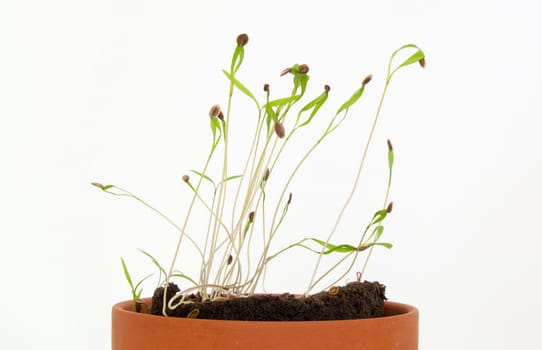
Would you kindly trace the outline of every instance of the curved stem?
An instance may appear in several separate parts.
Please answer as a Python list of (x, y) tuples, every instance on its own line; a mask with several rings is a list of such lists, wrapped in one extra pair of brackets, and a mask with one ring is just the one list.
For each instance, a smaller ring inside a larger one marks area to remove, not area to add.
[[(203, 177), (200, 177), (197, 184), (195, 193), (193, 196), (186, 214), (182, 229), (181, 234), (178, 239), (173, 258), (166, 278), (164, 290), (163, 307), (162, 312), (164, 316), (167, 316), (166, 307), (166, 301), (167, 289), (169, 285), (169, 281), (174, 269), (175, 264), (180, 251), (181, 244), (183, 239), (185, 235), (184, 233), (188, 223), (199, 189), (203, 180)], [(207, 159), (203, 169), (202, 174), (206, 172), (215, 149), (215, 147), (213, 147)], [(205, 259), (205, 257), (202, 258)]]
[(187, 234), (184, 229), (182, 229), (172, 220), (167, 216), (157, 209), (142, 199), (130, 192), (117, 186), (112, 186), (115, 188), (124, 193), (116, 193), (105, 190), (108, 193), (117, 196), (126, 196), (134, 199), (138, 201), (161, 217), (171, 225), (183, 235), (185, 235), (187, 238), (194, 246), (202, 258), (204, 256), (202, 251), (198, 244), (192, 239), (190, 235)]
[[(344, 214), (352, 199), (359, 182), (365, 162), (369, 147), (373, 137), (386, 94), (389, 84), (389, 79), (387, 79), (378, 106), (363, 152), (356, 175), (352, 188), (343, 206), (340, 211), (338, 216), (326, 241), (327, 244), (333, 237)], [(322, 259), (322, 254), (320, 254), (317, 260), (306, 294), (309, 294), (315, 286), (315, 278)]]

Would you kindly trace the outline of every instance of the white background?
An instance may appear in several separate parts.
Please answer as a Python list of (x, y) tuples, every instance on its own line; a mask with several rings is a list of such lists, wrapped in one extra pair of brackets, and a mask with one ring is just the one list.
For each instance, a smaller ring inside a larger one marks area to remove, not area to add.
[[(540, 349), (540, 279), (542, 144), (540, 95), (542, 83), (542, 6), (539, 1), (268, 1), (257, 4), (253, 1), (0, 1), (0, 259), (1, 275), (0, 349), (108, 349), (111, 304), (129, 297), (118, 259), (123, 255), (140, 277), (153, 269), (135, 248), (148, 249), (166, 264), (172, 253), (175, 235), (168, 225), (133, 201), (109, 196), (88, 185), (92, 181), (116, 184), (137, 193), (180, 221), (189, 193), (179, 178), (190, 169), (201, 167), (209, 145), (207, 110), (214, 103), (226, 104), (227, 83), (220, 70), (228, 66), (237, 33), (249, 32), (250, 40), (240, 78), (262, 98), (261, 85), (267, 81), (278, 94), (289, 85), (277, 73), (296, 62), (310, 64), (312, 97), (319, 93), (324, 83), (332, 85), (331, 96), (322, 118), (328, 118), (369, 72), (375, 74), (362, 103), (354, 109), (346, 125), (320, 149), (320, 156), (307, 164), (294, 186), (294, 200), (288, 218), (289, 231), (309, 235), (328, 232), (353, 178), (355, 164), (367, 132), (365, 127), (375, 109), (389, 54), (403, 43), (415, 42), (427, 53), (427, 69), (412, 66), (395, 76), (369, 158), (368, 168), (342, 230), (356, 230), (381, 201), (385, 179), (385, 141), (389, 136), (396, 146), (396, 170), (392, 193), (396, 207), (386, 226), (385, 240), (395, 243), (393, 250), (376, 249), (366, 277), (387, 284), (389, 299), (415, 304), (420, 310), (420, 349)], [(299, 251), (285, 255), (268, 281), (270, 291), (302, 292), (314, 262), (313, 256)], [(232, 124), (242, 138), (246, 121), (255, 117), (243, 108), (246, 99), (239, 96)]]

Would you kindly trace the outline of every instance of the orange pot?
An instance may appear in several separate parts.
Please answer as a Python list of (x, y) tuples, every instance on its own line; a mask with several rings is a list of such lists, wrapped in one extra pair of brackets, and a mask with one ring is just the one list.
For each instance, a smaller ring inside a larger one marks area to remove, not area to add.
[(300, 321), (288, 322), (266, 321), (232, 321), (176, 318), (137, 313), (132, 311), (132, 301), (124, 301), (113, 306), (112, 315), (112, 350), (162, 350), (177, 349), (188, 350), (192, 349), (203, 350), (211, 349), (228, 350), (264, 350), (268, 349), (319, 350), (338, 349), (342, 350), (355, 349), (378, 350), (418, 350), (418, 311), (415, 307), (394, 302), (385, 302), (385, 316), (380, 318), (330, 321)]

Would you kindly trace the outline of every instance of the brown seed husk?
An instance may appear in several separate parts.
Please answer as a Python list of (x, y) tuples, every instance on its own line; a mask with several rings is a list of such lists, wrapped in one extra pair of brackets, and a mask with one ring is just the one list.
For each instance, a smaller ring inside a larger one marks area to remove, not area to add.
[(285, 137), (285, 129), (282, 123), (281, 123), (277, 121), (274, 125), (274, 129), (277, 136), (282, 139), (283, 138)]
[(240, 34), (237, 38), (237, 45), (243, 47), (248, 43), (249, 39), (248, 35), (243, 33), (244, 34)]
[(424, 57), (420, 59), (419, 62), (420, 66), (423, 68), (425, 68), (426, 64), (426, 62), (425, 57)]
[(309, 70), (309, 68), (307, 64), (300, 64), (298, 68), (298, 72), (302, 74), (307, 74)]
[(214, 118), (218, 116), (221, 111), (220, 105), (216, 104), (214, 105), (213, 105), (209, 111), (209, 116), (210, 118)]
[(364, 86), (368, 84), (372, 79), (372, 74), (368, 74), (370, 75), (366, 76), (362, 82), (363, 87)]

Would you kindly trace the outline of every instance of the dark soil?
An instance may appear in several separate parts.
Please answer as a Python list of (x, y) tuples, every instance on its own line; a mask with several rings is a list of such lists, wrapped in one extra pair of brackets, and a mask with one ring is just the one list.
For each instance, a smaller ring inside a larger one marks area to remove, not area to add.
[[(206, 302), (197, 302), (197, 296), (192, 295), (186, 298), (196, 302), (184, 304), (173, 310), (168, 310), (168, 315), (176, 317), (196, 317), (200, 319), (239, 320), (264, 321), (297, 321), (320, 320), (337, 320), (379, 317), (384, 315), (385, 286), (377, 282), (352, 282), (343, 287), (332, 287), (329, 291), (316, 294), (306, 297), (297, 297), (291, 294), (275, 295), (258, 295), (247, 297), (238, 297), (225, 300)], [(156, 288), (152, 301), (150, 314), (162, 315), (162, 307), (164, 288)], [(167, 289), (168, 301), (179, 289), (176, 285), (171, 283)]]

